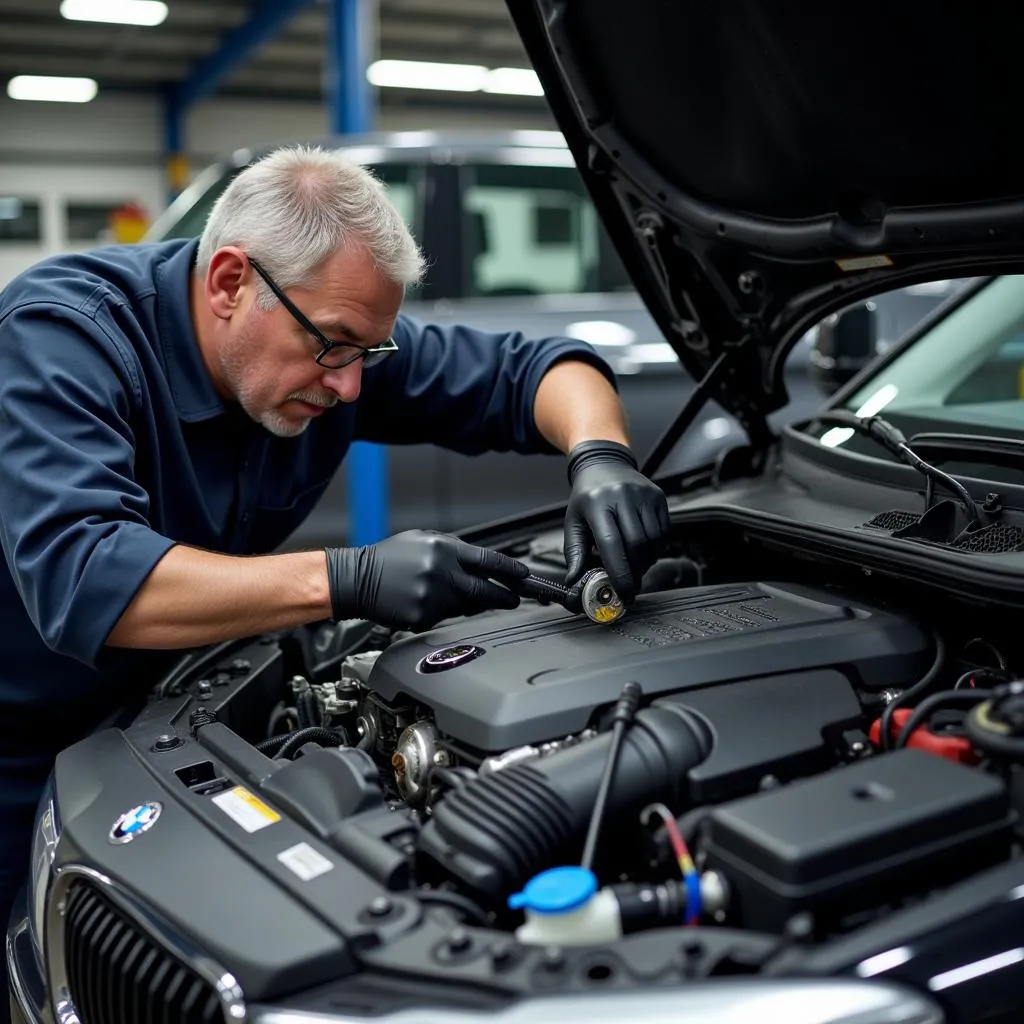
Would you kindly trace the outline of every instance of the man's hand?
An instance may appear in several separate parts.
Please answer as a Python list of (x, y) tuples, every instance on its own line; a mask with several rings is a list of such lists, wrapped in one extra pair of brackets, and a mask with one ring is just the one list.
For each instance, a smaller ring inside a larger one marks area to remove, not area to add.
[(585, 571), (592, 541), (596, 546), (601, 562), (619, 596), (627, 603), (633, 600), (645, 572), (656, 559), (669, 531), (667, 500), (662, 490), (640, 472), (628, 447), (611, 441), (587, 441), (575, 446), (569, 454), (569, 479), (572, 489), (564, 529), (564, 553), (567, 565), (567, 585), (572, 586)]
[(470, 545), (450, 536), (428, 531), (406, 531), (373, 545), (356, 548), (326, 548), (328, 577), (334, 618), (356, 617), (400, 628), (427, 628), (452, 615), (470, 615), (490, 609), (511, 609), (518, 606), (520, 596), (491, 580), (512, 583), (529, 575), (528, 566), (496, 551)]

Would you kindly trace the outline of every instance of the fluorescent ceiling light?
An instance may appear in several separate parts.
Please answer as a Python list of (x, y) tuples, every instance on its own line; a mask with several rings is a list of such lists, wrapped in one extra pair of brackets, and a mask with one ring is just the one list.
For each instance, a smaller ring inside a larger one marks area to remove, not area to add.
[(7, 88), (7, 94), (11, 99), (20, 100), (85, 103), (91, 101), (97, 93), (97, 82), (89, 78), (20, 75), (10, 79)]
[(375, 86), (467, 92), (480, 91), (488, 71), (484, 66), (396, 60), (379, 60), (370, 65), (367, 71), (367, 79)]
[(868, 958), (857, 965), (856, 972), (861, 978), (868, 978), (887, 971), (892, 970), (907, 963), (912, 959), (913, 951), (908, 947), (898, 947)]
[(60, 11), (63, 17), (70, 20), (111, 23), (141, 26), (157, 26), (165, 20), (168, 14), (168, 5), (160, 0), (62, 0)]
[(483, 88), (484, 92), (495, 94), (539, 96), (545, 95), (536, 72), (531, 69), (504, 67), (493, 69), (488, 72)]

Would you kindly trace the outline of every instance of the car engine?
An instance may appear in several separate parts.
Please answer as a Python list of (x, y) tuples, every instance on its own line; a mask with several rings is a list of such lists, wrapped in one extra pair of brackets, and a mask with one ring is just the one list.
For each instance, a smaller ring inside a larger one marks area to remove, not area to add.
[[(966, 719), (989, 690), (960, 688), (945, 719), (919, 718), (903, 736), (911, 708), (896, 708), (943, 658), (932, 631), (912, 616), (829, 589), (789, 583), (727, 583), (643, 592), (622, 619), (604, 626), (558, 607), (525, 600), (519, 609), (449, 622), (423, 634), (394, 633), (369, 622), (349, 621), (262, 639), (245, 650), (219, 648), (163, 680), (162, 700), (188, 699), (190, 733), (219, 760), (188, 765), (176, 773), (193, 792), (214, 800), (237, 783), (220, 765), (245, 766), (262, 799), (305, 826), (388, 893), (414, 892), (427, 905), (442, 905), (464, 924), (513, 934), (520, 943), (560, 947), (612, 941), (634, 932), (705, 924), (778, 939), (802, 927), (818, 938), (842, 934), (904, 902), (1010, 856), (1016, 817), (1004, 779), (977, 768), (983, 755)], [(891, 706), (890, 741), (882, 741), (879, 720)], [(237, 754), (238, 736), (256, 748), (250, 757)], [(999, 683), (999, 668), (981, 666), (978, 674)]]

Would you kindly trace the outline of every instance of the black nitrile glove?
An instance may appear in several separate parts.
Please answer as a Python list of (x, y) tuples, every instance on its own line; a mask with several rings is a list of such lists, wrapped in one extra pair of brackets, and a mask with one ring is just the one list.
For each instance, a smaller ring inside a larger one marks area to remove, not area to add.
[(528, 566), (496, 551), (475, 546), (437, 532), (415, 530), (400, 533), (378, 543), (356, 548), (326, 548), (327, 567), (334, 619), (359, 618), (398, 628), (425, 629), (450, 616), (470, 615), (490, 609), (513, 609), (519, 605), (520, 596), (490, 580), (514, 582), (529, 575)]
[(578, 444), (569, 452), (568, 475), (572, 489), (564, 527), (564, 554), (567, 566), (566, 584), (571, 587), (586, 570), (592, 542), (596, 547), (601, 562), (620, 598), (627, 604), (635, 597), (644, 574), (657, 558), (669, 530), (667, 499), (659, 487), (638, 471), (636, 461), (627, 446), (610, 441), (595, 441)]

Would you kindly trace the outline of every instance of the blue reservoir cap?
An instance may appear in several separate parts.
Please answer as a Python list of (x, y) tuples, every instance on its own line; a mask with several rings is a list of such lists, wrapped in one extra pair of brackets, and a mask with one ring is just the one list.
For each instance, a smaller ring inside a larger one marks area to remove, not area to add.
[(512, 894), (508, 899), (509, 908), (515, 910), (522, 909), (541, 914), (557, 915), (574, 911), (587, 902), (597, 890), (597, 879), (591, 871), (579, 866), (563, 866), (547, 870), (533, 877), (520, 892)]

